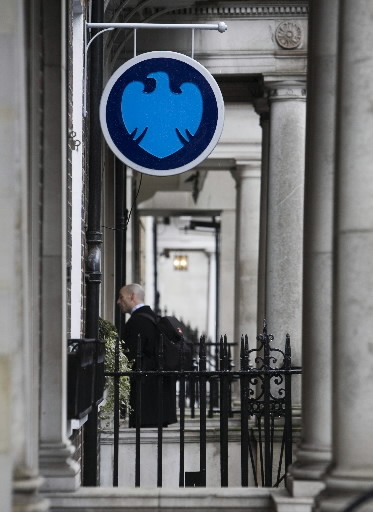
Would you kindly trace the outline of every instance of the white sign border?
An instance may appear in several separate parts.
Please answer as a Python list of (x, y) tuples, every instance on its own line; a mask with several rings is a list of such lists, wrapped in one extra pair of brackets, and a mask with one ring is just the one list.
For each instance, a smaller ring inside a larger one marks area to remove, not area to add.
[[(209, 71), (197, 61), (186, 55), (175, 52), (167, 51), (154, 51), (139, 55), (131, 59), (119, 67), (113, 74), (108, 81), (101, 96), (100, 107), (100, 122), (102, 131), (105, 139), (109, 147), (116, 156), (124, 163), (133, 169), (146, 174), (158, 176), (169, 176), (179, 174), (187, 171), (195, 167), (205, 160), (213, 150), (220, 139), (224, 123), (224, 101), (219, 86)], [(124, 72), (137, 63), (154, 58), (172, 58), (189, 64), (202, 74), (211, 87), (216, 99), (218, 114), (217, 122), (214, 134), (209, 144), (199, 156), (189, 163), (177, 168), (160, 170), (151, 169), (139, 165), (132, 161), (120, 152), (111, 137), (107, 126), (106, 117), (106, 107), (109, 95), (114, 85)]]

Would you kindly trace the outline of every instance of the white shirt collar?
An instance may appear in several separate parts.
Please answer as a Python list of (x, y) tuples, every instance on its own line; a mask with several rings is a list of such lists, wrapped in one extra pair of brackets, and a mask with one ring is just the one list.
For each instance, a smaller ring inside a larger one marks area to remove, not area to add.
[(142, 303), (140, 304), (138, 304), (133, 307), (131, 311), (131, 314), (138, 309), (146, 305)]

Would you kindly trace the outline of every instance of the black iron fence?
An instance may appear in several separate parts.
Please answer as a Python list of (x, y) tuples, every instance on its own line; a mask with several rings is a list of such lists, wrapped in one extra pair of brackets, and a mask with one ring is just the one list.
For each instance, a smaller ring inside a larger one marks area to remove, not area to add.
[[(207, 444), (207, 417), (219, 419), (220, 430), (220, 483), (222, 487), (228, 486), (229, 426), (231, 418), (240, 418), (240, 445), (241, 486), (249, 486), (249, 475), (255, 486), (277, 487), (284, 478), (288, 467), (292, 462), (293, 435), (292, 426), (292, 402), (291, 398), (292, 376), (301, 373), (301, 368), (292, 368), (290, 336), (286, 336), (284, 350), (272, 346), (273, 336), (267, 333), (267, 327), (264, 321), (263, 333), (258, 336), (256, 346), (249, 349), (248, 336), (242, 337), (240, 348), (240, 369), (233, 368), (229, 345), (226, 337), (222, 337), (214, 354), (218, 353), (218, 365), (213, 369), (207, 369), (206, 343), (205, 338), (201, 337), (193, 370), (169, 371), (161, 370), (141, 370), (141, 344), (138, 351), (137, 369), (130, 372), (105, 372), (106, 378), (114, 378), (114, 386), (118, 391), (120, 379), (129, 376), (141, 387), (141, 380), (147, 376), (156, 376), (158, 393), (157, 459), (156, 466), (158, 488), (163, 486), (163, 421), (162, 417), (163, 401), (163, 377), (175, 376), (178, 382), (179, 486), (206, 486), (207, 464), (206, 450)], [(184, 461), (186, 418), (195, 417), (197, 410), (199, 418), (199, 471), (186, 473)], [(115, 393), (113, 435), (114, 450), (113, 465), (113, 485), (118, 487), (120, 407), (119, 391)], [(140, 419), (137, 413), (135, 431), (136, 453), (134, 486), (140, 487), (141, 434)], [(136, 411), (141, 411), (141, 393), (136, 394)], [(237, 399), (232, 401), (232, 386), (239, 390)], [(162, 368), (162, 340), (159, 351), (159, 368)]]
[(67, 393), (68, 397), (67, 406), (68, 419), (80, 419), (89, 414), (93, 407), (99, 404), (103, 399), (105, 380), (104, 372), (105, 350), (105, 343), (100, 340), (82, 338), (84, 339), (69, 339), (68, 346), (68, 388)]

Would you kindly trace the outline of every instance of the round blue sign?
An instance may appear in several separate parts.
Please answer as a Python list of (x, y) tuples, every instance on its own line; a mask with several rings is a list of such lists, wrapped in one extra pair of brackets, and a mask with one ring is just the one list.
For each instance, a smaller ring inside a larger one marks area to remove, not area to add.
[(203, 66), (193, 59), (182, 54), (171, 52), (151, 52), (137, 56), (119, 67), (109, 80), (103, 92), (100, 107), (100, 123), (105, 138), (109, 146), (118, 158), (135, 170), (152, 175), (165, 176), (184, 172), (196, 166), (208, 156), (217, 144), (223, 128), (224, 116), (224, 104), (220, 89), (212, 75)]

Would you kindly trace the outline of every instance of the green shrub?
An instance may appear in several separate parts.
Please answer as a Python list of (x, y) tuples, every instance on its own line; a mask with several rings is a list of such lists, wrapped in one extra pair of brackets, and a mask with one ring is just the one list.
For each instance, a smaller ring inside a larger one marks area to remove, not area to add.
[[(101, 318), (99, 320), (99, 338), (105, 341), (105, 370), (110, 372), (115, 371), (115, 349), (118, 338), (117, 328), (110, 322)], [(99, 415), (99, 419), (105, 421), (105, 426), (109, 428), (114, 412), (114, 377), (106, 377), (105, 394), (105, 400), (104, 405), (100, 406)], [(130, 386), (129, 377), (120, 377), (119, 384), (119, 396), (120, 408), (126, 407), (129, 411), (129, 398)], [(131, 370), (131, 364), (123, 351), (121, 342), (119, 342), (119, 371), (124, 372)]]

